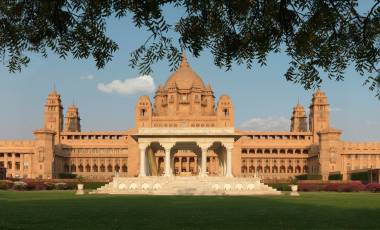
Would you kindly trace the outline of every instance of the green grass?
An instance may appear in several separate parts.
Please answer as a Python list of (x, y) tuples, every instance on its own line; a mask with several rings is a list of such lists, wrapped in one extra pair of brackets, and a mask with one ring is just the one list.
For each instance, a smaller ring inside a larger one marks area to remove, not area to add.
[(213, 197), (169, 196), (121, 196), (95, 195), (75, 196), (73, 191), (58, 191), (22, 192), (0, 191), (0, 229), (106, 229), (257, 229), (380, 229), (380, 194), (368, 193), (302, 193), (300, 197), (281, 196), (271, 197), (267, 196), (249, 197), (227, 197), (217, 196)]

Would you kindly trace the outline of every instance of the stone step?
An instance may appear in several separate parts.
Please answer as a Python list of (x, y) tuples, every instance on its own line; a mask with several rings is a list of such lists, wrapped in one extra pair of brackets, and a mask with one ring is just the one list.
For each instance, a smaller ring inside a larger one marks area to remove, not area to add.
[(262, 194), (277, 195), (282, 193), (260, 182), (259, 178), (239, 178), (217, 177), (146, 177), (138, 178), (117, 177), (111, 182), (95, 190), (94, 193), (125, 194), (139, 194), (162, 195), (264, 195)]

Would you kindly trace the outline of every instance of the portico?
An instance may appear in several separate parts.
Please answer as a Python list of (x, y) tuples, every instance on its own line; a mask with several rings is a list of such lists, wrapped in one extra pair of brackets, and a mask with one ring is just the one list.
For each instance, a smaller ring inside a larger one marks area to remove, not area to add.
[(139, 177), (150, 176), (161, 176), (172, 177), (170, 176), (198, 175), (202, 177), (211, 176), (221, 176), (232, 177), (232, 156), (233, 144), (235, 140), (234, 130), (226, 128), (220, 129), (221, 128), (207, 129), (180, 128), (174, 129), (140, 128), (138, 134), (134, 136), (138, 142), (140, 153), (140, 168)]

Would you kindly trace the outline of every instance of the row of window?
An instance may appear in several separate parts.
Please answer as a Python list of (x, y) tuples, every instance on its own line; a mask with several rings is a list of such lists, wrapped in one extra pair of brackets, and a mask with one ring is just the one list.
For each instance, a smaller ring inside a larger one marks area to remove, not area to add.
[(294, 166), (296, 167), (290, 166), (287, 167), (283, 166), (279, 166), (281, 167), (275, 166), (272, 167), (268, 166), (264, 166), (266, 167), (260, 166), (255, 167), (253, 166), (248, 167), (246, 166), (242, 166), (241, 169), (241, 173), (245, 174), (248, 173), (307, 173), (308, 168), (309, 167), (305, 166), (301, 168), (301, 166)]
[[(153, 126), (156, 127), (178, 127), (179, 125), (180, 124), (172, 123), (163, 123), (165, 124), (159, 123), (154, 123)], [(193, 127), (213, 127), (216, 125), (213, 123), (191, 123), (190, 126)]]
[(85, 165), (85, 166), (81, 164), (78, 166), (74, 165), (76, 164), (69, 165), (65, 164), (64, 167), (64, 172), (73, 172), (71, 173), (80, 172), (128, 172), (128, 168), (126, 164), (124, 164), (120, 167), (117, 163), (114, 167), (110, 164), (106, 166), (103, 164), (102, 164), (99, 166), (95, 164), (91, 166), (89, 164)]
[(261, 140), (311, 140), (311, 136), (307, 135), (308, 136), (304, 135), (252, 135), (251, 137), (252, 139)]
[(122, 154), (126, 154), (128, 153), (128, 149), (118, 148), (82, 148), (75, 148), (73, 149), (65, 149), (64, 151), (67, 153), (109, 153)]
[[(259, 159), (257, 160), (252, 160), (254, 159), (249, 160), (243, 159), (242, 162), (242, 164), (251, 163), (252, 165), (255, 161), (258, 164), (262, 164), (260, 163), (265, 162), (267, 164), (271, 163), (269, 162), (276, 164), (277, 162), (284, 163), (285, 163), (285, 161), (284, 159), (278, 160), (275, 159), (271, 160), (268, 159), (264, 160)], [(298, 164), (299, 163), (303, 162), (305, 165), (307, 162), (307, 160), (305, 159), (301, 160), (297, 159), (292, 160), (290, 159), (288, 160), (287, 160), (289, 164), (292, 164), (294, 162)]]
[(302, 154), (307, 154), (310, 152), (306, 149), (249, 149), (243, 148), (241, 151), (242, 154)]
[(13, 157), (20, 158), (21, 154), (19, 153), (0, 153), (0, 157), (6, 157), (4, 156), (10, 157), (15, 156)]
[(127, 139), (127, 137), (122, 135), (69, 135), (65, 136), (61, 136), (61, 139), (74, 140), (116, 140)]
[[(13, 162), (11, 161), (7, 161), (5, 166), (5, 162), (4, 161), (0, 161), (0, 168), (7, 168), (8, 170), (13, 169)], [(21, 165), (19, 161), (18, 163), (17, 160), (14, 164), (14, 169), (17, 171), (21, 169)], [(27, 169), (27, 165), (25, 165), (24, 168)]]
[(373, 159), (380, 158), (380, 154), (370, 154), (372, 155), (368, 154), (350, 154), (352, 155), (347, 155), (347, 159)]

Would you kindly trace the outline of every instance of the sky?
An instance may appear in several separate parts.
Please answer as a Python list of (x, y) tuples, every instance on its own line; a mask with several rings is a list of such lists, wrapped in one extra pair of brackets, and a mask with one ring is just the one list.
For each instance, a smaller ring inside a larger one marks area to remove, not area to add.
[[(134, 127), (134, 107), (140, 95), (148, 95), (152, 98), (158, 85), (163, 84), (170, 75), (170, 68), (167, 62), (160, 62), (153, 65), (153, 73), (148, 76), (142, 76), (128, 66), (130, 52), (142, 44), (149, 35), (145, 30), (134, 28), (128, 17), (120, 20), (114, 19), (108, 20), (107, 34), (119, 44), (119, 49), (115, 54), (112, 61), (108, 63), (104, 69), (97, 69), (92, 59), (84, 60), (74, 59), (70, 57), (65, 60), (59, 58), (54, 54), (50, 54), (48, 58), (44, 58), (39, 55), (32, 55), (30, 64), (19, 73), (9, 73), (5, 65), (0, 65), (0, 139), (33, 139), (33, 130), (43, 127), (43, 107), (47, 96), (54, 86), (61, 95), (65, 112), (67, 107), (74, 103), (79, 107), (82, 131), (99, 131), (126, 130)], [(232, 70), (227, 72), (214, 66), (212, 57), (209, 52), (205, 50), (198, 59), (188, 54), (187, 58), (194, 71), (198, 73), (206, 84), (211, 84), (212, 88), (217, 99), (224, 94), (228, 94), (232, 99), (235, 110), (235, 127), (247, 130), (289, 130), (291, 113), (298, 101), (308, 110), (313, 92), (304, 90), (301, 85), (286, 81), (283, 75), (288, 68), (289, 58), (284, 54), (272, 54), (268, 56), (267, 66), (254, 68), (249, 70), (244, 66), (233, 65)], [(328, 95), (330, 107), (331, 126), (343, 131), (342, 139), (358, 141), (380, 141), (380, 102), (366, 86), (362, 86), (364, 79), (351, 67), (346, 71), (344, 82), (338, 82), (325, 79), (321, 88)], [(180, 13), (168, 10), (168, 16), (173, 18)]]

